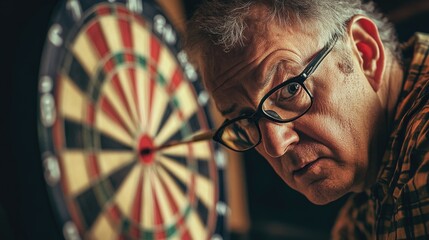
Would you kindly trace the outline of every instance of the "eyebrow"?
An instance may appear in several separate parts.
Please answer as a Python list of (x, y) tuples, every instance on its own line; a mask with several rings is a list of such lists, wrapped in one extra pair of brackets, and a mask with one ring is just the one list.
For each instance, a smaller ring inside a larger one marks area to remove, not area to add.
[(272, 81), (273, 76), (276, 72), (277, 71), (280, 64), (280, 62), (275, 63), (277, 64), (272, 65), (272, 67), (270, 67), (270, 69), (264, 78), (263, 82), (262, 87), (266, 87), (270, 82), (271, 79)]
[(220, 113), (224, 116), (228, 114), (230, 114), (236, 110), (238, 105), (237, 105), (235, 102), (232, 106), (224, 110), (220, 110)]
[[(270, 82), (270, 81), (277, 70), (280, 64), (280, 62), (278, 62), (272, 66), (264, 78), (262, 83), (260, 87), (265, 88)], [(232, 106), (224, 110), (219, 110), (222, 115), (224, 116), (232, 113), (236, 111), (238, 107), (238, 104), (234, 103)], [(249, 108), (245, 108), (241, 110), (239, 115), (241, 115), (249, 111)]]

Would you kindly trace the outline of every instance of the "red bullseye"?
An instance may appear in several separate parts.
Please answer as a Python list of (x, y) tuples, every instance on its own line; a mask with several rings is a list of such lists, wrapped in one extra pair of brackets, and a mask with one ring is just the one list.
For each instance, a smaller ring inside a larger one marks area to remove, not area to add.
[(139, 157), (141, 162), (145, 164), (149, 164), (153, 163), (154, 159), (154, 152), (152, 151), (154, 146), (153, 143), (152, 138), (147, 135), (142, 135), (139, 142)]

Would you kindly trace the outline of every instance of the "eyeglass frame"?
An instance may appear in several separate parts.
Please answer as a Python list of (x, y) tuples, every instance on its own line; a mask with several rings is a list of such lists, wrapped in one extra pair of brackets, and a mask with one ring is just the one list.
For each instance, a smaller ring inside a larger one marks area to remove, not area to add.
[[(291, 122), (301, 117), (308, 112), (311, 108), (313, 104), (313, 96), (304, 84), (304, 83), (317, 68), (327, 55), (330, 53), (338, 39), (339, 38), (337, 34), (334, 34), (330, 41), (321, 49), (307, 65), (303, 71), (298, 75), (284, 81), (273, 88), (266, 93), (261, 99), (255, 112), (250, 114), (245, 114), (229, 120), (225, 118), (225, 120), (221, 125), (215, 132), (212, 139), (217, 142), (236, 152), (242, 152), (247, 151), (254, 148), (260, 144), (262, 140), (262, 136), (261, 131), (259, 125), (259, 120), (264, 117), (274, 122), (279, 123), (284, 123)], [(294, 82), (299, 84), (307, 93), (310, 98), (311, 103), (307, 109), (302, 113), (292, 118), (284, 120), (280, 120), (275, 118), (271, 116), (262, 109), (264, 102), (275, 92), (281, 88), (285, 86)], [(253, 122), (258, 130), (259, 138), (258, 142), (251, 147), (247, 149), (241, 150), (237, 150), (227, 145), (221, 138), (224, 131), (225, 127), (236, 121), (242, 120), (243, 119), (248, 119), (249, 122)]]

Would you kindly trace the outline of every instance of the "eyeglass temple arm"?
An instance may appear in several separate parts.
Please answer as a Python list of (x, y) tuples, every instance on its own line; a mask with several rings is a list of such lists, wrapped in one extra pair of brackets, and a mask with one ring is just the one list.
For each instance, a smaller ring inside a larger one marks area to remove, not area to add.
[(335, 44), (338, 39), (338, 35), (336, 33), (332, 38), (327, 45), (325, 45), (323, 49), (317, 54), (313, 60), (315, 64), (311, 64), (307, 66), (304, 70), (302, 74), (304, 78), (306, 78), (313, 73), (316, 68), (317, 70), (317, 68), (322, 61), (328, 54), (331, 51)]

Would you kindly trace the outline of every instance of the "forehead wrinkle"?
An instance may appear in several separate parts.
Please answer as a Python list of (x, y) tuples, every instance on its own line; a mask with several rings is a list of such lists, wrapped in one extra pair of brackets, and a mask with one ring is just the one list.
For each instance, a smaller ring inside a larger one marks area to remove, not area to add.
[[(257, 80), (254, 82), (249, 83), (251, 84), (241, 84), (237, 86), (239, 88), (235, 91), (243, 93), (246, 98), (249, 99), (253, 99), (255, 102), (254, 101), (255, 109), (259, 103), (260, 99), (259, 97), (253, 97), (256, 95), (250, 95), (251, 92), (255, 90), (254, 87), (256, 90), (263, 89), (264, 89), (269, 86), (272, 81), (274, 75), (277, 71), (280, 64), (280, 62), (277, 62), (268, 68), (270, 69), (265, 73), (267, 74), (262, 73), (260, 73), (264, 75), (262, 82)], [(218, 109), (223, 116), (233, 113), (237, 110), (239, 106), (237, 103), (233, 103), (230, 107), (226, 107), (225, 110), (218, 106)], [(212, 92), (214, 93), (221, 87), (224, 85), (222, 84), (216, 89)], [(260, 95), (264, 92), (263, 91), (259, 91), (255, 94)], [(249, 110), (248, 106), (245, 110), (245, 112)], [(259, 71), (262, 71), (266, 68), (263, 68)], [(243, 110), (240, 110), (240, 115), (242, 111)], [(255, 75), (259, 75), (261, 74), (257, 74)]]
[[(218, 60), (224, 64), (231, 63), (231, 64), (227, 69), (223, 70), (221, 66), (215, 65), (211, 68), (213, 78), (210, 82), (213, 93), (228, 82), (239, 75), (247, 69), (250, 69), (246, 72), (257, 72), (261, 64), (268, 58), (279, 50), (280, 50), (278, 46), (273, 48), (273, 44), (263, 40), (265, 36), (260, 36), (255, 34), (248, 38), (248, 41), (245, 47), (234, 49), (229, 52), (215, 51), (213, 58)], [(265, 78), (263, 83), (264, 85), (266, 81)], [(256, 82), (260, 84), (261, 80)]]
[[(229, 82), (235, 77), (241, 73), (244, 69), (253, 69), (257, 68), (258, 64), (259, 64), (257, 55), (254, 58), (248, 61), (240, 61), (236, 64), (235, 64), (228, 68), (229, 69), (214, 77), (212, 81), (212, 92), (215, 93), (218, 89), (222, 87)], [(215, 69), (213, 73), (217, 72)]]
[[(262, 81), (256, 81), (262, 83), (256, 85), (262, 85), (259, 87), (257, 86), (258, 89), (266, 88), (270, 83), (279, 65), (278, 63), (271, 67), (270, 68), (270, 69), (263, 79), (265, 79), (261, 82)], [(250, 95), (251, 89), (249, 89), (255, 85), (249, 84), (241, 84), (240, 88), (237, 85), (237, 91), (239, 91), (239, 89), (242, 89), (245, 97), (247, 97), (247, 99), (255, 99)], [(238, 105), (237, 103), (233, 103), (231, 106), (226, 108), (227, 109), (222, 109), (218, 107), (219, 112), (224, 116), (232, 113), (236, 111), (237, 111)], [(261, 99), (257, 98), (256, 97), (257, 102), (254, 103), (257, 108), (258, 103)], [(220, 88), (218, 86), (218, 88), (216, 90)]]
[[(240, 72), (249, 67), (249, 72), (253, 72), (248, 80), (256, 79), (252, 83), (255, 87), (263, 88), (267, 87), (270, 83), (273, 77), (279, 66), (279, 61), (268, 67), (269, 71), (263, 71), (267, 68), (264, 66), (267, 59), (270, 59), (271, 55), (277, 54), (280, 49), (274, 49), (271, 53), (267, 53), (262, 56), (255, 56), (254, 59), (247, 62), (245, 61), (240, 61), (236, 64), (229, 68), (228, 70), (214, 78), (216, 80), (224, 78), (218, 85), (212, 84), (212, 93), (215, 93), (222, 87), (235, 77), (240, 74)], [(265, 76), (262, 78), (258, 78), (262, 75)], [(241, 67), (237, 69), (237, 66), (241, 66)]]

